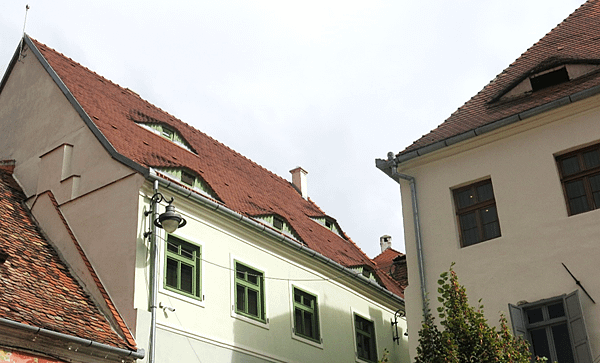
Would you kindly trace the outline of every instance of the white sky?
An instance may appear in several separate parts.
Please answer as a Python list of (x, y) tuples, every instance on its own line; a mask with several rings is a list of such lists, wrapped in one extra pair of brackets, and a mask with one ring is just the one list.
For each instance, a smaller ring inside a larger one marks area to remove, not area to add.
[(371, 258), (379, 254), (379, 236), (386, 234), (393, 236), (393, 248), (404, 252), (399, 186), (375, 167), (375, 158), (385, 158), (388, 151), (398, 152), (438, 125), (533, 44), (582, 4), (584, 0), (437, 0), (293, 1), (209, 0), (190, 1), (108, 0), (99, 1), (33, 0), (28, 2), (3, 0), (0, 6), (0, 71), (3, 75), (22, 34), (26, 3), (30, 4), (26, 33), (123, 87), (130, 88), (152, 103), (216, 139), (277, 174), (290, 180), (289, 170), (299, 165), (308, 171), (308, 194), (325, 212), (337, 219), (343, 229)]

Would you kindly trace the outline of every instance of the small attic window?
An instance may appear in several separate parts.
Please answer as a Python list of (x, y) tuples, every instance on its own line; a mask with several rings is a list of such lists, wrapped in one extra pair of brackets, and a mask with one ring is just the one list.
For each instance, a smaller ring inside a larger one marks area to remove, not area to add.
[(174, 131), (164, 126), (162, 126), (162, 136), (168, 139), (173, 141), (174, 133)]
[(536, 76), (532, 76), (530, 79), (532, 89), (534, 92), (545, 88), (567, 82), (569, 81), (569, 75), (565, 66), (561, 67), (561, 68), (545, 73)]
[(282, 230), (285, 222), (280, 218), (276, 216), (274, 216), (273, 221), (273, 227), (279, 230)]
[(185, 171), (182, 171), (181, 174), (181, 181), (191, 187), (194, 187), (196, 182), (196, 177), (192, 174)]
[(146, 123), (136, 122), (137, 124), (154, 133), (161, 136), (166, 139), (182, 147), (191, 152), (195, 153), (183, 137), (174, 129), (163, 124), (159, 123)]
[(193, 189), (211, 197), (211, 198), (218, 199), (216, 195), (210, 186), (199, 176), (193, 172), (186, 169), (178, 168), (157, 168), (156, 170), (169, 176), (174, 179), (179, 181)]

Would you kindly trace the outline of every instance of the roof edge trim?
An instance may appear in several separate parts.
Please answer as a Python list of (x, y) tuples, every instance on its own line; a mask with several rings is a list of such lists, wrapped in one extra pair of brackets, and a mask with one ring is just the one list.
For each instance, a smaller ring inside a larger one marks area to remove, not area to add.
[[(147, 177), (148, 173), (148, 169), (119, 153), (116, 150), (108, 140), (97, 127), (74, 96), (48, 62), (27, 34), (24, 34), (23, 41), (32, 51), (40, 63), (60, 89), (84, 122), (101, 144), (107, 151), (112, 158), (137, 171)], [(18, 56), (18, 48), (9, 67), (12, 68)], [(1, 90), (4, 84), (0, 84), (0, 92)]]
[[(398, 164), (411, 160), (432, 152), (461, 142), (487, 133), (508, 125), (515, 123), (548, 111), (600, 94), (600, 85), (593, 87), (550, 102), (495, 121), (466, 132), (436, 142), (411, 151), (405, 154), (398, 154), (393, 160)], [(381, 159), (376, 159), (376, 167), (390, 176), (388, 169), (392, 166), (387, 160)]]
[(141, 348), (135, 351), (124, 349), (101, 343), (95, 341), (61, 333), (46, 329), (17, 322), (4, 318), (0, 318), (0, 325), (8, 326), (17, 329), (27, 331), (36, 335), (43, 335), (51, 338), (78, 344), (88, 347), (92, 347), (108, 353), (114, 354), (120, 357), (131, 357), (137, 359), (143, 359), (145, 355), (145, 350)]
[(265, 227), (265, 225), (230, 209), (222, 204), (217, 203), (201, 194), (188, 190), (176, 184), (157, 175), (154, 169), (150, 168), (147, 179), (151, 181), (158, 181), (160, 185), (174, 192), (183, 196), (188, 197), (210, 209), (219, 213), (231, 219), (241, 222), (256, 231), (267, 235), (271, 238), (305, 254), (316, 259), (326, 265), (330, 265), (338, 269), (350, 277), (352, 277), (368, 287), (377, 291), (404, 305), (404, 299), (388, 290), (384, 287), (367, 279), (361, 275), (323, 255), (284, 235)]

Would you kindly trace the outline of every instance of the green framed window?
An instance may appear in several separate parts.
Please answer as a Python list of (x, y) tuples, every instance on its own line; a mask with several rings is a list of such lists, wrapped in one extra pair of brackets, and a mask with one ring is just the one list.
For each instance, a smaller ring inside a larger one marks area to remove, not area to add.
[(317, 297), (296, 287), (293, 287), (294, 323), (294, 333), (298, 336), (312, 340), (320, 343), (320, 339), (318, 313), (318, 308)]
[(377, 357), (374, 322), (363, 317), (355, 313), (354, 316), (354, 323), (356, 339), (356, 353), (358, 358), (370, 362), (377, 362)]
[(164, 287), (169, 290), (177, 292), (195, 298), (201, 298), (201, 248), (182, 239), (168, 234), (165, 251), (165, 268)]
[(262, 322), (266, 322), (265, 313), (265, 305), (264, 273), (243, 264), (235, 260), (235, 311), (239, 314)]

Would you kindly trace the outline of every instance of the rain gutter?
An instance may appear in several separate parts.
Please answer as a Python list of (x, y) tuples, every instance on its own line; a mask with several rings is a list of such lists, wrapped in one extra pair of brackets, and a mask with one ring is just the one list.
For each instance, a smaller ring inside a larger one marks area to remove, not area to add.
[(45, 336), (51, 338), (79, 345), (83, 347), (89, 347), (97, 349), (106, 354), (112, 354), (116, 355), (120, 358), (130, 357), (136, 359), (143, 359), (145, 355), (145, 351), (141, 348), (136, 351), (119, 348), (115, 347), (88, 339), (81, 338), (49, 330), (42, 328), (20, 323), (4, 318), (0, 318), (0, 325), (8, 326), (8, 327), (29, 332), (35, 335)]
[(458, 143), (495, 130), (500, 128), (526, 119), (548, 111), (553, 110), (578, 101), (591, 97), (600, 93), (600, 85), (581, 91), (577, 92), (553, 101), (524, 111), (489, 123), (468, 131), (442, 140), (406, 153), (400, 153), (393, 159), (398, 165), (407, 161), (429, 153)]
[(263, 224), (230, 209), (197, 192), (192, 191), (159, 176), (154, 169), (149, 168), (149, 178), (152, 182), (157, 181), (164, 187), (184, 197), (192, 200), (215, 212), (234, 220), (238, 221), (256, 231), (264, 234), (273, 239), (318, 260), (326, 265), (330, 265), (349, 277), (353, 277), (357, 281), (363, 285), (372, 289), (376, 290), (404, 306), (404, 299), (401, 297), (389, 291), (382, 286), (366, 278), (360, 273), (343, 266), (329, 258), (324, 256), (317, 252), (294, 240), (267, 227)]

